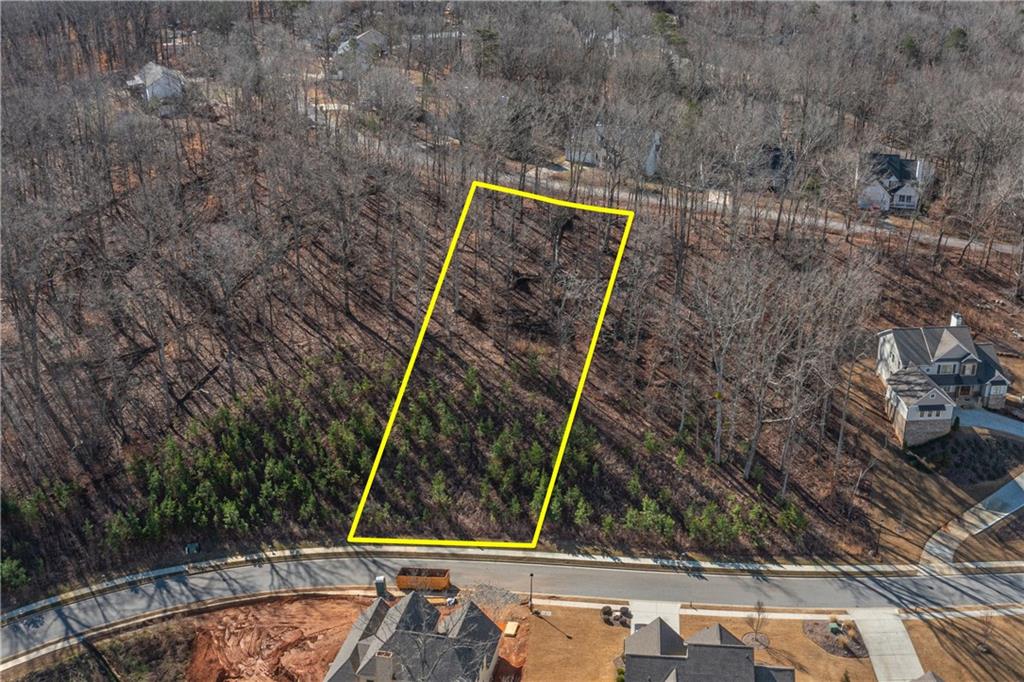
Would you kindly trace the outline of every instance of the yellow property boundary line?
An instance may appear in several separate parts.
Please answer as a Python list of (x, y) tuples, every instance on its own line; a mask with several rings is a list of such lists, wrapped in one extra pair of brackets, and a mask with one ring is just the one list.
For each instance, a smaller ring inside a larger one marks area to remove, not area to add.
[[(634, 217), (634, 211), (571, 202), (475, 180), (469, 190), (410, 357), (365, 487), (355, 513), (347, 539), (351, 543), (361, 543), (426, 546), (535, 549), (537, 545), (588, 374)], [(581, 373), (533, 537), (530, 542), (459, 540), (408, 538), (384, 538), (359, 536), (356, 532), (374, 480), (424, 338), (475, 193), (478, 188), (502, 193), (568, 208), (626, 217), (626, 222)]]

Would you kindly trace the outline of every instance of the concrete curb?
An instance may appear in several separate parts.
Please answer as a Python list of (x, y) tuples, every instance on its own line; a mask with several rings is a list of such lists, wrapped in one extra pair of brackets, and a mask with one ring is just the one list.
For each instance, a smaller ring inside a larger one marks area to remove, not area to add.
[(276, 591), (267, 591), (238, 596), (222, 597), (158, 610), (90, 630), (77, 636), (70, 636), (43, 644), (23, 652), (16, 657), (0, 661), (0, 672), (5, 672), (11, 669), (28, 663), (36, 658), (77, 646), (85, 639), (94, 641), (108, 638), (162, 621), (180, 615), (198, 615), (223, 608), (243, 606), (292, 596), (301, 597), (317, 597), (357, 596), (374, 597), (375, 593), (360, 586), (339, 586), (334, 588), (294, 588)]
[[(76, 636), (70, 636), (38, 646), (23, 652), (16, 657), (0, 660), (0, 673), (29, 663), (37, 658), (79, 646), (82, 640), (100, 640), (115, 636), (180, 615), (198, 615), (223, 608), (243, 606), (286, 597), (329, 597), (348, 596), (373, 598), (376, 592), (361, 585), (341, 585), (333, 587), (290, 588), (217, 598), (158, 610), (96, 628)], [(997, 615), (1014, 616), (1024, 614), (1024, 607), (1017, 604), (1004, 604), (975, 609), (897, 609), (902, 620), (926, 620)], [(694, 602), (681, 602), (679, 606), (679, 615), (712, 615), (737, 618), (752, 615), (751, 611), (736, 607)], [(535, 603), (544, 606), (599, 609), (604, 604), (629, 604), (626, 600), (612, 600), (595, 601), (591, 598), (563, 595), (547, 597), (535, 597)], [(849, 609), (802, 608), (798, 610), (768, 607), (764, 610), (767, 619), (822, 618), (834, 614), (849, 614)]]
[[(30, 615), (129, 587), (183, 574), (190, 575), (227, 569), (239, 566), (290, 561), (362, 558), (456, 559), (462, 561), (494, 561), (562, 565), (569, 564), (590, 568), (605, 568), (721, 575), (738, 574), (779, 577), (817, 577), (821, 578), (852, 577), (893, 577), (921, 575), (921, 565), (911, 564), (795, 564), (743, 562), (721, 562), (663, 558), (633, 557), (616, 557), (604, 555), (576, 555), (548, 552), (459, 548), (455, 549), (362, 545), (357, 546), (296, 548), (234, 555), (127, 575), (53, 596), (3, 613), (0, 617), (0, 626)], [(1024, 561), (980, 562), (950, 565), (960, 573), (1011, 572), (1024, 571)]]

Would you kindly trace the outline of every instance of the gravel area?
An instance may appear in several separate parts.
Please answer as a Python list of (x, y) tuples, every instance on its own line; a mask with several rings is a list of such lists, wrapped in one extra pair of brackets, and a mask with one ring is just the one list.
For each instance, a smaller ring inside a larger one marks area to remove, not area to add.
[(482, 608), (500, 618), (504, 612), (511, 607), (519, 605), (522, 600), (518, 595), (503, 588), (485, 584), (474, 584), (461, 589), (459, 593), (459, 601), (472, 601)]

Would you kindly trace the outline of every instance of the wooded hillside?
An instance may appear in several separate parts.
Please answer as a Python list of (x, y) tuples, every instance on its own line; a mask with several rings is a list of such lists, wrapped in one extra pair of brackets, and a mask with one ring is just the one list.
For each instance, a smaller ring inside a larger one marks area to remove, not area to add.
[[(329, 4), (328, 3), (74, 3), (3, 5), (3, 394), (3, 540), (5, 571), (38, 592), (77, 575), (178, 558), (183, 542), (202, 539), (205, 547), (336, 541), (345, 534), (470, 181), (480, 179), (574, 200), (633, 209), (637, 216), (543, 542), (666, 551), (869, 555), (877, 537), (869, 520), (870, 454), (887, 436), (844, 402), (849, 362), (868, 353), (878, 326), (938, 323), (982, 295), (994, 311), (975, 328), (1005, 331), (1020, 298), (1024, 226), (1024, 106), (1020, 90), (1024, 15), (1016, 5)], [(573, 383), (587, 340), (583, 283), (606, 274), (616, 227), (579, 216), (559, 256), (565, 219), (529, 202), (496, 201), (486, 208), (491, 236), (520, 231), (529, 254), (492, 239), (458, 277), (416, 383), (394, 448), (445, 467), (390, 469), (369, 513), (376, 528), (405, 535), (517, 533), (528, 527)], [(923, 246), (854, 207), (865, 154), (893, 149), (934, 162), (940, 179), (910, 229), (937, 235), (939, 245)], [(126, 91), (125, 81), (150, 60), (183, 72), (186, 96), (168, 116)], [(373, 27), (387, 37), (389, 49), (358, 68), (333, 56), (341, 41)], [(603, 161), (593, 168), (568, 151), (590, 148), (600, 125)], [(764, 154), (784, 149), (790, 170), (779, 185)], [(578, 272), (562, 272), (573, 245), (586, 250)], [(942, 248), (942, 237), (955, 234), (971, 242), (960, 251)], [(660, 142), (656, 172), (647, 166), (655, 131)]]

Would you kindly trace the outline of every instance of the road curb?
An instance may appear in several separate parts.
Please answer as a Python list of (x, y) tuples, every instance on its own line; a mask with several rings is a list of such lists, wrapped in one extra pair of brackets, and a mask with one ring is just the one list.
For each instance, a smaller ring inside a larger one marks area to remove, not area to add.
[(230, 607), (246, 606), (271, 600), (292, 597), (303, 597), (374, 596), (373, 592), (360, 585), (326, 588), (292, 588), (274, 591), (265, 591), (246, 595), (223, 597), (166, 608), (93, 629), (76, 637), (70, 636), (31, 648), (11, 658), (0, 660), (0, 673), (28, 663), (37, 658), (69, 648), (82, 646), (81, 640), (87, 639), (93, 641), (110, 638), (142, 627), (146, 627), (180, 615), (197, 615)]
[[(295, 548), (233, 555), (127, 575), (53, 596), (3, 613), (0, 617), (0, 625), (4, 626), (21, 618), (126, 588), (183, 575), (192, 575), (222, 570), (240, 566), (303, 560), (325, 560), (343, 558), (394, 558), (513, 562), (527, 564), (571, 565), (594, 569), (609, 568), (645, 571), (677, 572), (692, 575), (748, 575), (769, 577), (818, 578), (885, 577), (916, 576), (921, 574), (921, 566), (916, 564), (762, 564), (751, 562), (722, 562), (646, 557), (614, 557), (602, 555), (574, 555), (537, 551), (505, 551), (474, 549), (450, 549), (361, 545), (362, 546)], [(951, 568), (963, 574), (1024, 571), (1024, 561), (997, 562), (950, 564)]]

